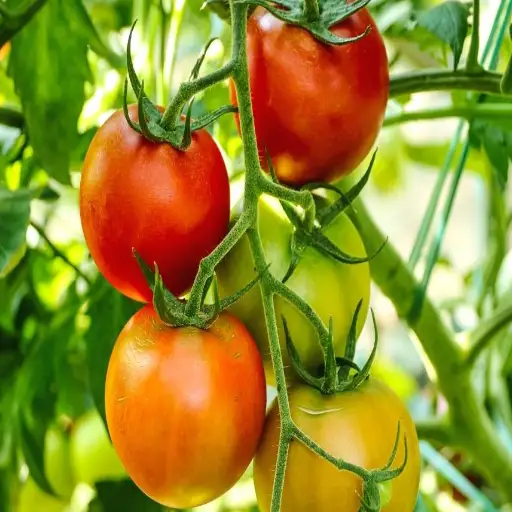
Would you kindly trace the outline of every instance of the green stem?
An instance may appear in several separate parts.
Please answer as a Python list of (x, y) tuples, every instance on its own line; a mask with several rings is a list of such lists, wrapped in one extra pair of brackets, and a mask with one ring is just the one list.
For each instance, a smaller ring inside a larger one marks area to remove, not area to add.
[(471, 72), (474, 71), (478, 71), (480, 68), (478, 60), (479, 60), (479, 53), (480, 39), (479, 35), (480, 23), (480, 0), (473, 0), (473, 29), (467, 63), (466, 66), (467, 71)]
[(23, 114), (19, 111), (4, 107), (0, 107), (0, 124), (14, 128), (21, 129), (24, 125), (24, 118)]
[(34, 2), (27, 7), (24, 11), (18, 13), (8, 11), (3, 5), (0, 14), (3, 18), (0, 27), (0, 48), (7, 42), (12, 39), (17, 32), (23, 28), (44, 5), (47, 0), (34, 0)]
[(465, 90), (500, 95), (501, 91), (500, 85), (502, 77), (502, 74), (483, 71), (479, 72), (436, 70), (428, 71), (422, 70), (417, 72), (413, 72), (397, 76), (391, 78), (390, 87), (390, 97), (394, 97), (413, 93), (444, 90)]
[(496, 104), (485, 104), (481, 104), (458, 106), (452, 106), (443, 108), (431, 109), (415, 112), (405, 112), (400, 114), (387, 117), (384, 122), (384, 126), (391, 126), (415, 121), (426, 120), (435, 120), (447, 118), (463, 118), (467, 120), (472, 120), (477, 118), (486, 119), (508, 119), (512, 118), (512, 104), (508, 103)]
[(170, 129), (174, 126), (186, 103), (196, 94), (228, 78), (233, 72), (234, 62), (230, 61), (222, 67), (206, 76), (198, 78), (192, 81), (182, 83), (177, 93), (172, 101), (165, 111), (162, 117), (161, 126), (166, 129)]
[(43, 227), (32, 220), (30, 223), (38, 233), (55, 255), (59, 258), (66, 264), (75, 271), (75, 273), (83, 279), (88, 285), (92, 284), (91, 280), (79, 267), (69, 260), (69, 258), (58, 248), (55, 245), (48, 237)]
[[(512, 501), (512, 468), (507, 450), (502, 444), (472, 383), (471, 371), (465, 363), (464, 354), (455, 340), (452, 332), (446, 327), (438, 311), (427, 297), (421, 312), (414, 322), (409, 322), (422, 346), (423, 350), (436, 372), (439, 386), (449, 405), (449, 411), (454, 442), (472, 457), (490, 481), (494, 483), (508, 501)], [(373, 278), (382, 291), (393, 303), (400, 318), (405, 320), (409, 318), (418, 284), (413, 275), (389, 241), (379, 255), (370, 261)], [(386, 239), (368, 213), (362, 201), (358, 199), (348, 212), (359, 231), (369, 252), (375, 251)]]
[(479, 325), (469, 337), (469, 347), (466, 359), (467, 365), (472, 367), (482, 352), (499, 332), (506, 327), (512, 322), (512, 301), (507, 303), (503, 303), (494, 311), (493, 316), (481, 321)]
[(453, 444), (453, 434), (450, 425), (447, 421), (443, 421), (435, 419), (431, 419), (423, 421), (416, 422), (416, 428), (419, 438), (430, 442), (437, 443), (443, 446), (448, 446)]
[(176, 58), (179, 38), (181, 31), (185, 8), (187, 4), (187, 2), (183, 0), (174, 0), (173, 3), (171, 19), (171, 26), (167, 43), (167, 48), (164, 69), (164, 75), (168, 81), (172, 84), (176, 62)]

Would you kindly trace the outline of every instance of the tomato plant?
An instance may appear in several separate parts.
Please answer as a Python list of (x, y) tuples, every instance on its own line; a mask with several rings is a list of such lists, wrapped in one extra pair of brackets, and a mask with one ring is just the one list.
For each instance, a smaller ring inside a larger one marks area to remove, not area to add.
[[(383, 512), (413, 512), (419, 484), (420, 456), (416, 430), (406, 407), (388, 387), (379, 381), (371, 378), (357, 390), (326, 396), (313, 388), (303, 385), (290, 389), (289, 398), (293, 421), (314, 441), (334, 456), (368, 469), (378, 469), (386, 466), (392, 452), (396, 437), (398, 424), (407, 441), (408, 453), (405, 469), (397, 478), (391, 481), (391, 496), (387, 505), (382, 508)], [(294, 442), (290, 447), (281, 508), (282, 512), (320, 511), (332, 509), (332, 504), (345, 512), (358, 512), (361, 506), (362, 482), (358, 476), (346, 471), (341, 471), (316, 455), (300, 442)], [(275, 402), (267, 417), (263, 437), (255, 459), (254, 477), (258, 503), (262, 512), (270, 511), (270, 506), (280, 430), (279, 410)], [(400, 443), (392, 468), (400, 466), (405, 458), (404, 444)]]
[[(313, 247), (307, 247), (302, 254), (298, 265), (287, 282), (288, 286), (314, 308), (326, 324), (332, 317), (334, 329), (334, 345), (337, 355), (343, 355), (351, 324), (359, 301), (363, 301), (358, 321), (357, 334), (361, 332), (368, 310), (370, 290), (370, 275), (368, 263), (347, 264), (336, 261)], [(294, 229), (279, 205), (264, 198), (259, 201), (259, 230), (266, 257), (273, 275), (279, 279), (285, 277), (291, 262), (291, 240)], [(300, 357), (307, 369), (314, 372), (323, 364), (323, 355), (315, 329), (297, 308), (280, 297), (275, 297), (276, 316), (280, 319), (282, 315), (286, 320)], [(217, 268), (220, 295), (229, 295), (242, 288), (255, 278), (255, 274), (248, 239), (244, 238), (234, 247)], [(232, 312), (244, 322), (254, 336), (263, 355), (269, 382), (275, 383), (262, 303), (259, 289), (255, 287), (231, 307)], [(355, 257), (366, 258), (366, 251), (357, 231), (347, 216), (342, 214), (325, 230), (325, 235), (343, 251)], [(291, 370), (286, 374), (291, 379), (295, 378), (289, 364), (282, 321), (278, 321), (284, 365)]]
[[(194, 132), (191, 145), (186, 152), (181, 152), (168, 144), (157, 144), (146, 139), (132, 130), (121, 111), (113, 114), (97, 132), (89, 148), (83, 165), (80, 189), (80, 211), (84, 235), (91, 254), (101, 272), (119, 291), (136, 300), (151, 301), (151, 292), (133, 255), (134, 248), (149, 265), (156, 263), (165, 283), (174, 294), (180, 295), (191, 286), (201, 259), (214, 249), (226, 233), (229, 219), (229, 186), (226, 168), (220, 151), (209, 134), (204, 131)], [(128, 110), (135, 121), (138, 117), (136, 105)]]
[(252, 337), (238, 319), (224, 312), (208, 330), (193, 328), (171, 328), (161, 322), (151, 306), (146, 306), (133, 316), (121, 333), (114, 348), (108, 370), (105, 395), (108, 426), (113, 443), (131, 478), (151, 498), (169, 507), (186, 508), (205, 503), (221, 495), (236, 483), (253, 458), (261, 433), (265, 416), (266, 392), (262, 361)]
[[(284, 23), (259, 6), (248, 20), (248, 59), (255, 128), (262, 164), (266, 166), (266, 151), (270, 157), (280, 181), (294, 186), (313, 181), (333, 181), (354, 170), (369, 153), (381, 128), (388, 98), (389, 73), (385, 45), (369, 11), (362, 9), (331, 28), (333, 34), (346, 38), (357, 37), (370, 27), (370, 33), (360, 40), (345, 46), (327, 46), (302, 28)], [(231, 84), (231, 99), (237, 104), (235, 89)]]

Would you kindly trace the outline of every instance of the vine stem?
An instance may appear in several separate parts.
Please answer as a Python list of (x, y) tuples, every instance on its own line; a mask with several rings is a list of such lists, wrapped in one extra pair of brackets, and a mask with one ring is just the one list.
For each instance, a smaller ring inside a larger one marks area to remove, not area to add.
[(393, 77), (390, 82), (390, 97), (394, 97), (410, 93), (446, 90), (463, 90), (502, 95), (500, 84), (502, 78), (502, 74), (485, 71), (476, 72), (460, 71), (435, 70), (429, 71), (423, 70), (418, 72), (413, 72)]
[(34, 0), (24, 11), (18, 12), (9, 10), (2, 1), (0, 4), (0, 15), (2, 23), (0, 25), (0, 48), (8, 41), (32, 19), (39, 10), (43, 7), (47, 0)]
[(479, 35), (480, 21), (480, 0), (473, 0), (473, 30), (466, 68), (469, 71), (475, 71), (480, 68), (478, 60), (479, 60), (479, 53), (480, 39)]
[(453, 106), (444, 108), (432, 109), (414, 112), (407, 112), (387, 117), (384, 122), (384, 126), (391, 126), (413, 121), (428, 120), (434, 120), (448, 118), (464, 118), (467, 120), (472, 120), (477, 118), (488, 119), (510, 119), (512, 116), (512, 105), (507, 103), (499, 104), (487, 104), (479, 104), (459, 106)]

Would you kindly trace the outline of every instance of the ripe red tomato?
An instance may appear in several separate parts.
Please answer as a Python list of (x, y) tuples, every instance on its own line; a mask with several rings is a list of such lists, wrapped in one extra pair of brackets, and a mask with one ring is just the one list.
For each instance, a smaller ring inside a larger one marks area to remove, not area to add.
[[(80, 189), (80, 213), (85, 238), (91, 254), (99, 269), (112, 285), (127, 296), (140, 301), (151, 301), (152, 295), (132, 253), (133, 247), (149, 265), (157, 263), (165, 285), (176, 295), (180, 295), (190, 287), (195, 277), (200, 260), (211, 252), (227, 233), (230, 207), (228, 175), (220, 150), (207, 131), (201, 130), (192, 134), (192, 145), (183, 153), (166, 143), (158, 144), (149, 141), (129, 127), (121, 110), (111, 116), (95, 135), (85, 158)], [(137, 107), (133, 105), (128, 109), (133, 120), (137, 120)]]
[[(370, 26), (369, 34), (357, 42), (341, 46), (330, 46), (320, 42), (304, 29), (284, 23), (259, 6), (251, 16), (248, 23), (248, 52), (251, 90), (257, 139), (263, 167), (266, 167), (265, 147), (271, 157), (278, 177), (282, 182), (295, 186), (314, 181), (333, 181), (354, 170), (371, 150), (383, 122), (389, 91), (389, 75), (386, 51), (382, 38), (369, 12), (364, 8), (332, 28), (333, 33), (342, 37), (353, 37), (362, 33)], [(236, 106), (237, 102), (234, 86), (231, 82), (231, 98)]]
[[(414, 424), (404, 404), (386, 385), (370, 377), (358, 390), (327, 396), (309, 386), (301, 385), (290, 390), (289, 399), (292, 416), (296, 424), (317, 443), (334, 456), (368, 469), (379, 469), (386, 465), (392, 452), (399, 422), (401, 429), (401, 440), (392, 468), (399, 467), (403, 462), (405, 454), (403, 436), (407, 439), (408, 457), (405, 469), (397, 478), (384, 485), (383, 502), (382, 512), (413, 512), (419, 485), (420, 465), (419, 444)], [(347, 471), (341, 471), (312, 452), (301, 443), (294, 441), (290, 446), (285, 479), (281, 512), (320, 512), (334, 509), (345, 512), (359, 512), (362, 492), (362, 479)], [(270, 507), (279, 436), (280, 422), (278, 406), (275, 402), (268, 414), (263, 436), (255, 458), (254, 479), (257, 497), (261, 512), (268, 512)]]
[(223, 313), (207, 331), (192, 327), (172, 328), (162, 323), (149, 304), (134, 315), (122, 331), (113, 350), (106, 379), (106, 407), (107, 421), (113, 444), (130, 477), (148, 496), (167, 507), (188, 508), (209, 502), (222, 494), (235, 484), (252, 460), (262, 432), (265, 416), (266, 388), (262, 361), (254, 341), (242, 323), (229, 313)]

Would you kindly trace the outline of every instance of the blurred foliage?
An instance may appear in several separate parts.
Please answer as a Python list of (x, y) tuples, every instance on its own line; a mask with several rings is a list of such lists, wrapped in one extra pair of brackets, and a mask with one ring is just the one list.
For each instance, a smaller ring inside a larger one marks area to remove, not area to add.
[[(215, 14), (223, 9), (220, 1), (202, 9), (202, 0), (49, 0), (39, 13), (0, 50), (0, 497), (0, 511), (106, 511), (139, 512), (163, 510), (148, 499), (129, 481), (114, 475), (99, 482), (78, 482), (71, 497), (57, 496), (59, 483), (49, 475), (45, 452), (47, 431), (57, 425), (66, 442), (71, 442), (79, 420), (95, 408), (104, 416), (103, 398), (105, 369), (116, 334), (138, 306), (117, 294), (100, 277), (87, 252), (80, 229), (77, 189), (81, 164), (95, 130), (113, 110), (122, 107), (126, 42), (133, 19), (138, 19), (133, 42), (134, 63), (139, 75), (145, 79), (147, 95), (164, 105), (188, 75), (203, 44), (211, 37), (219, 37), (208, 53), (202, 72), (206, 73), (225, 61), (230, 51), (230, 27)], [(457, 66), (469, 30), (467, 6), (456, 2), (450, 26), (438, 26), (440, 12), (449, 8), (434, 0), (373, 0), (371, 8), (385, 36), (393, 72), (444, 66)], [(441, 121), (440, 136), (432, 137), (432, 129), (408, 130), (408, 125), (384, 129), (378, 143), (380, 151), (372, 178), (372, 188), (388, 195), (404, 189), (414, 167), (435, 174), (445, 157), (451, 130)], [(474, 123), (471, 129), (472, 152), (466, 169), (485, 183), (497, 176), (501, 194), (506, 191), (509, 162), (512, 157), (512, 125), (510, 121)], [(374, 370), (420, 413), (431, 410), (436, 386), (426, 383), (424, 371), (414, 372), (383, 354)], [(428, 461), (417, 510), (479, 510)], [(232, 177), (239, 176), (243, 169), (242, 148), (233, 119), (227, 115), (210, 128), (225, 155)], [(196, 509), (203, 511), (257, 511), (249, 472), (234, 489), (212, 504)], [(229, 103), (228, 84), (220, 84), (201, 94), (194, 104), (194, 117)], [(462, 474), (466, 472), (487, 492), (469, 465), (452, 456), (453, 467)], [(406, 97), (390, 103), (392, 112), (418, 105), (416, 98)], [(458, 95), (438, 97), (440, 103), (456, 104)], [(478, 283), (480, 269), (475, 269), (467, 284)], [(467, 305), (470, 291), (457, 298), (457, 304)], [(508, 370), (512, 376), (512, 350), (507, 350)], [(485, 13), (494, 11), (496, 2), (484, 3)], [(510, 55), (511, 43), (504, 44), (503, 57)], [(18, 0), (0, 1), (17, 8)], [(507, 58), (502, 58), (500, 70), (506, 68)], [(84, 463), (70, 458), (73, 465)]]

